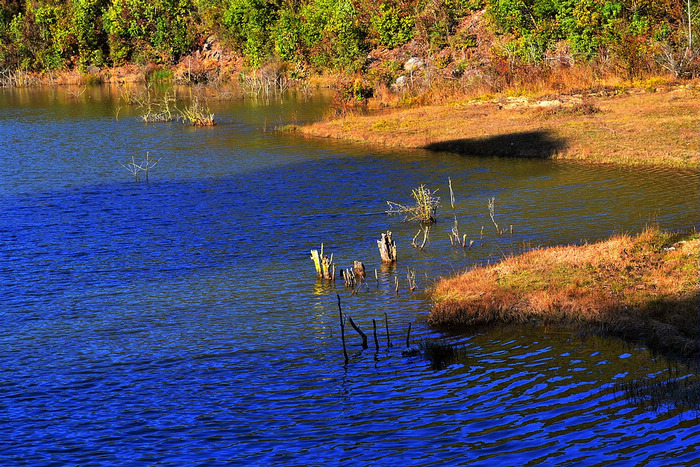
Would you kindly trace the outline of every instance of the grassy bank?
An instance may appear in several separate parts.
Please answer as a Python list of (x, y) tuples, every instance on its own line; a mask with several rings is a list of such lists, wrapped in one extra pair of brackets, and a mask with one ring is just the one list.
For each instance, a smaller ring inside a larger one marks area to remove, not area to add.
[(461, 331), (505, 323), (528, 323), (572, 326), (577, 329), (620, 338), (631, 342), (640, 343), (668, 356), (695, 361), (700, 357), (699, 300), (698, 265), (700, 258), (700, 244), (697, 233), (687, 234), (664, 233), (657, 229), (648, 229), (638, 236), (620, 235), (600, 243), (577, 246), (555, 247), (532, 251), (505, 259), (500, 264), (476, 268), (455, 277), (441, 280), (433, 290), (434, 306), (428, 318), (429, 325), (442, 330)]
[(392, 147), (415, 148), (455, 152), (467, 155), (541, 158), (606, 163), (697, 169), (700, 158), (698, 147), (698, 128), (700, 85), (690, 84), (671, 88), (658, 88), (651, 85), (630, 90), (618, 89), (584, 95), (545, 95), (538, 97), (490, 97), (468, 100), (447, 105), (401, 109), (369, 115), (353, 115), (294, 128), (298, 132), (307, 136), (335, 138)]

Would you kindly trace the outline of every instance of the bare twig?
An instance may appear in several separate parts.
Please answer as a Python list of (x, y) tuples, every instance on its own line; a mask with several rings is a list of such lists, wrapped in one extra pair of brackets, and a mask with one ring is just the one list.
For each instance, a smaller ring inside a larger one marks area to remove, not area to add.
[(495, 220), (495, 197), (489, 199), (488, 204), (489, 214), (498, 234), (502, 236), (502, 231), (500, 230), (498, 225)]

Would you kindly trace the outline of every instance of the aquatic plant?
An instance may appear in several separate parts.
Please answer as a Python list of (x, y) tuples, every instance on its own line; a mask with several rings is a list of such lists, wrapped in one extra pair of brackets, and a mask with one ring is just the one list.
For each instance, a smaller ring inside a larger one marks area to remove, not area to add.
[(431, 190), (422, 185), (417, 188), (412, 190), (412, 196), (415, 201), (415, 205), (411, 206), (404, 205), (391, 201), (387, 201), (389, 208), (386, 212), (391, 215), (395, 214), (404, 215), (405, 221), (414, 222), (418, 222), (424, 224), (431, 224), (437, 221), (437, 209), (440, 203), (440, 198), (434, 195), (438, 190)]
[(410, 268), (407, 268), (407, 279), (409, 286), (410, 291), (415, 291), (417, 287), (416, 285), (415, 274), (415, 270)]
[(287, 78), (285, 67), (278, 63), (271, 63), (266, 66), (256, 70), (243, 71), (239, 73), (238, 78), (239, 85), (245, 94), (251, 96), (263, 96), (268, 97), (272, 95), (278, 95), (283, 93), (289, 89), (292, 80)]
[(498, 225), (495, 219), (495, 197), (493, 197), (488, 200), (488, 202), (489, 216), (493, 223), (498, 234), (502, 236), (502, 230), (500, 230)]
[(452, 364), (465, 359), (466, 353), (464, 349), (446, 341), (435, 339), (424, 339), (419, 342), (417, 350), (423, 357), (423, 358), (431, 363), (432, 370), (440, 370)]
[(176, 95), (174, 90), (171, 96), (167, 91), (162, 97), (152, 90), (149, 84), (143, 93), (138, 93), (134, 94), (132, 90), (128, 88), (123, 89), (120, 93), (120, 97), (127, 103), (134, 103), (144, 110), (141, 117), (144, 123), (150, 123), (167, 122), (175, 120), (174, 112), (176, 109)]
[[(451, 231), (448, 235), (452, 246), (462, 246), (462, 248), (467, 248), (467, 236), (468, 235), (464, 234), (460, 236), (458, 220), (456, 214), (454, 192), (452, 186), (451, 178), (448, 177), (448, 182), (450, 193), (450, 202), (453, 214), (453, 218), (454, 222)], [(470, 249), (474, 242), (471, 239), (468, 246)]]
[(681, 372), (677, 366), (671, 369), (670, 376), (663, 378), (657, 378), (656, 375), (638, 380), (617, 384), (616, 389), (622, 392), (628, 400), (635, 404), (642, 406), (648, 406), (654, 409), (658, 410), (668, 406), (673, 406), (677, 408), (693, 410), (700, 415), (700, 377), (696, 374), (689, 373), (685, 371)]
[(200, 104), (199, 99), (195, 98), (189, 106), (179, 111), (183, 121), (195, 126), (212, 126), (216, 125), (214, 115), (207, 106)]
[(175, 99), (174, 95), (170, 98), (166, 92), (166, 95), (152, 106), (150, 104), (147, 108), (147, 112), (142, 117), (143, 121), (147, 123), (168, 122), (173, 121), (175, 118), (172, 111), (175, 109)]

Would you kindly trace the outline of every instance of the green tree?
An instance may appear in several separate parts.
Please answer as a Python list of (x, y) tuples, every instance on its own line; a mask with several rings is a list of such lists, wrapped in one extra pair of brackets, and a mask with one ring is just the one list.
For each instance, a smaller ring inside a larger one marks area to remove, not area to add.
[(107, 33), (111, 59), (114, 64), (122, 64), (128, 61), (153, 61), (157, 63), (171, 63), (178, 60), (180, 56), (190, 51), (195, 43), (197, 34), (192, 25), (196, 23), (196, 9), (191, 0), (114, 0), (103, 16), (104, 28)]
[(402, 11), (398, 6), (390, 6), (383, 3), (379, 5), (378, 14), (372, 18), (371, 22), (373, 30), (377, 34), (379, 45), (391, 48), (400, 46), (408, 42), (413, 38), (415, 26), (415, 18), (409, 11)]
[(276, 19), (278, 7), (275, 3), (264, 0), (230, 0), (223, 14), (223, 23), (230, 37), (239, 50), (244, 53), (249, 63), (256, 68), (272, 53), (272, 45), (270, 39), (270, 31)]
[(88, 65), (92, 64), (100, 66), (105, 63), (107, 52), (107, 37), (102, 24), (102, 14), (107, 6), (107, 0), (73, 0), (73, 30), (77, 44), (79, 56), (79, 61), (81, 65)]
[(303, 45), (306, 54), (313, 65), (319, 68), (352, 69), (358, 67), (358, 59), (367, 52), (367, 45), (365, 40), (367, 33), (367, 24), (360, 24), (357, 20), (357, 11), (350, 0), (311, 0), (308, 4), (304, 5), (300, 12), (303, 22), (302, 29)]

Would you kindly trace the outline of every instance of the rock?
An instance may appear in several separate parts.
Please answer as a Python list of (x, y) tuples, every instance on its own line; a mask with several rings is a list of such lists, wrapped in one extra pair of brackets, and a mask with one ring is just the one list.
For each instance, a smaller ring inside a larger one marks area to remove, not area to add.
[(560, 107), (563, 103), (559, 100), (548, 100), (550, 101), (544, 100), (546, 101), (538, 101), (537, 106), (545, 108)]
[(403, 75), (398, 77), (395, 83), (397, 87), (402, 87), (406, 85), (407, 83), (407, 77)]
[(415, 57), (411, 57), (404, 65), (404, 70), (411, 72), (415, 71), (425, 66), (425, 65), (424, 61), (419, 58)]

